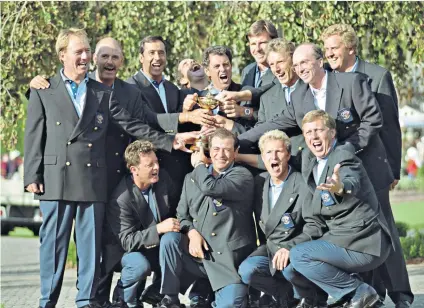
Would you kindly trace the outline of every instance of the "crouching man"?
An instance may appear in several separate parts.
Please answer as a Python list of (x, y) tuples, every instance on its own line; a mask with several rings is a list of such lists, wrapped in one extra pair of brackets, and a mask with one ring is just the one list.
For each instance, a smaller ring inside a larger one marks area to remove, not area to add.
[(359, 279), (355, 274), (375, 269), (384, 262), (391, 250), (391, 240), (389, 230), (373, 187), (360, 159), (353, 154), (353, 147), (349, 143), (339, 144), (336, 138), (336, 122), (327, 112), (320, 110), (315, 110), (307, 113), (302, 121), (302, 129), (308, 149), (302, 154), (302, 176), (313, 194), (311, 202), (305, 202), (301, 212), (305, 221), (304, 231), (314, 240), (298, 244), (290, 252), (290, 264), (282, 274), (294, 285), (295, 297), (303, 299), (299, 307), (305, 308), (314, 307), (327, 307), (326, 301), (328, 295), (335, 299), (347, 298), (350, 302), (344, 307), (353, 308), (371, 308), (380, 298), (373, 288)]
[(177, 210), (177, 214), (181, 227), (181, 233), (172, 232), (163, 236), (160, 251), (160, 258), (162, 274), (162, 282), (161, 293), (165, 295), (160, 307), (180, 307), (178, 296), (182, 277), (187, 280), (189, 275), (193, 275), (193, 280), (198, 277), (208, 277), (215, 293), (214, 307), (225, 308), (237, 308), (246, 306), (247, 285), (243, 284), (237, 271), (240, 264), (252, 251), (255, 245), (255, 238), (252, 203), (253, 199), (253, 177), (246, 168), (233, 164), (238, 151), (237, 139), (232, 133), (222, 128), (218, 128), (210, 137), (210, 155), (212, 164), (207, 167), (205, 158), (202, 152), (194, 152), (191, 159), (194, 170), (186, 176), (180, 201)]
[(261, 244), (239, 267), (239, 273), (243, 282), (265, 293), (273, 296), (278, 302), (277, 307), (291, 307), (297, 303), (293, 298), (293, 289), (291, 283), (286, 280), (282, 273), (289, 263), (289, 256), (291, 248), (298, 243), (309, 240), (308, 236), (302, 232), (304, 222), (302, 218), (302, 204), (309, 193), (301, 174), (293, 169), (288, 163), (290, 158), (291, 146), (290, 139), (284, 132), (277, 130), (266, 132), (259, 140), (259, 145), (261, 156), (267, 171), (255, 177), (255, 197), (254, 208), (256, 220), (259, 225), (258, 232)]
[(179, 232), (180, 224), (178, 220), (170, 217), (174, 215), (178, 199), (169, 176), (164, 171), (160, 171), (158, 160), (155, 153), (155, 149), (152, 143), (148, 141), (137, 140), (129, 145), (125, 151), (125, 159), (127, 166), (131, 173), (124, 177), (112, 194), (106, 213), (105, 220), (106, 226), (105, 247), (102, 264), (107, 272), (121, 269), (121, 277), (118, 283), (119, 296), (125, 303), (121, 303), (121, 307), (142, 307), (142, 304), (137, 302), (137, 289), (139, 285), (153, 271), (160, 276), (159, 255), (159, 250), (162, 235), (169, 232)]

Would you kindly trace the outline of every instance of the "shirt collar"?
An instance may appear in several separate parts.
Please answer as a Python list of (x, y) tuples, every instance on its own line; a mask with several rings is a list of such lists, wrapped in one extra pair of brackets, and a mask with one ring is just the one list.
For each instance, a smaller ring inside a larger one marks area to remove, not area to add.
[(158, 87), (165, 79), (164, 75), (162, 75), (162, 79), (158, 82), (152, 79), (148, 76), (146, 75), (142, 69), (140, 69), (141, 72), (144, 76), (150, 83), (156, 87)]
[[(349, 71), (347, 71), (347, 73), (352, 72), (356, 72), (359, 61), (359, 57), (356, 56), (356, 59), (354, 64), (351, 70)], [(339, 73), (340, 72), (336, 70), (335, 72)]]
[(290, 90), (290, 92), (292, 92), (296, 89), (297, 85), (298, 85), (299, 79), (291, 86), (290, 87), (284, 84), (281, 84), (281, 85), (283, 89), (283, 90), (287, 88), (291, 89)]
[(273, 182), (272, 178), (270, 178), (270, 187), (281, 188), (287, 180), (291, 173), (292, 169), (290, 165), (288, 165), (288, 172), (286, 178), (279, 184), (278, 185)]
[[(223, 171), (219, 172), (219, 175), (223, 175), (229, 171), (234, 165), (234, 161), (230, 166)], [(210, 166), (209, 164), (208, 171), (211, 174), (213, 174), (213, 164), (211, 164)]]
[[(67, 77), (64, 73), (64, 69), (62, 68), (60, 71), (61, 76), (63, 81), (66, 82), (73, 83), (76, 82)], [(87, 73), (86, 74), (83, 80), (81, 81), (87, 83), (89, 79), (89, 77)]]
[(320, 89), (316, 89), (310, 85), (309, 85), (313, 95), (315, 98), (316, 94), (317, 94), (321, 92), (326, 92), (327, 82), (327, 75), (328, 73), (325, 69), (325, 75), (323, 80), (322, 85)]
[[(214, 86), (212, 82), (211, 82), (209, 86), (207, 88), (210, 93), (215, 96), (216, 95), (223, 91), (223, 90), (218, 89), (215, 87)], [(228, 86), (225, 90), (226, 90), (230, 87)]]
[(256, 63), (256, 67), (255, 74), (260, 74), (258, 75), (263, 76), (269, 69), (269, 67), (265, 69), (262, 71), (260, 70), (258, 65)]

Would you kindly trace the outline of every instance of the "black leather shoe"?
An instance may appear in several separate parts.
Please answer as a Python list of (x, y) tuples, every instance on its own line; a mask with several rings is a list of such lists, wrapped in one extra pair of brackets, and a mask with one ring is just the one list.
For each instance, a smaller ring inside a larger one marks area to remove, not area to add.
[[(258, 296), (254, 295), (249, 295), (248, 297), (247, 308), (259, 308), (260, 306), (260, 298)], [(260, 293), (259, 294), (260, 296)]]
[(259, 300), (259, 308), (280, 308), (280, 307), (277, 302), (273, 297), (267, 294), (265, 294), (261, 296)]
[(190, 308), (208, 308), (210, 307), (209, 303), (206, 299), (201, 296), (195, 296), (191, 298), (190, 299)]
[(172, 302), (170, 298), (166, 297), (165, 296), (157, 306), (159, 308), (185, 308), (185, 305), (179, 303), (179, 301), (177, 302)]
[(350, 294), (348, 295), (343, 297), (337, 300), (333, 299), (334, 298), (327, 300), (328, 308), (342, 308), (348, 305), (350, 302), (352, 295)]
[(411, 305), (412, 304), (407, 301), (400, 301), (395, 304), (395, 308), (407, 308), (411, 306)]
[(144, 289), (139, 301), (147, 303), (153, 306), (154, 307), (158, 304), (160, 303), (164, 296), (165, 295), (160, 294), (159, 290), (157, 288), (153, 287), (152, 288), (153, 284)]
[(296, 307), (297, 308), (328, 308), (328, 307), (326, 302), (317, 302), (311, 299), (305, 298), (303, 298)]
[(350, 302), (346, 307), (349, 308), (369, 308), (373, 307), (374, 304), (378, 302), (379, 298), (379, 296), (375, 290), (375, 289), (365, 283), (363, 283), (356, 289), (355, 293)]
[(383, 308), (385, 307), (384, 300), (379, 299), (376, 303), (377, 304), (374, 304), (373, 308)]

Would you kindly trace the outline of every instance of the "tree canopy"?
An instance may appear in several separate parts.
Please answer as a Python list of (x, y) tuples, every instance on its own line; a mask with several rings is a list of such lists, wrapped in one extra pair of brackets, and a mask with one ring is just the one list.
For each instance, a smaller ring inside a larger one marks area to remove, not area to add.
[(402, 85), (400, 95), (408, 95), (411, 90), (408, 64), (423, 62), (424, 46), (423, 2), (261, 2), (243, 2), (239, 1), (221, 2), (196, 1), (88, 2), (58, 1), (46, 2), (1, 2), (1, 92), (2, 112), (1, 131), (2, 144), (8, 148), (15, 147), (22, 132), (26, 106), (23, 94), (27, 91), (29, 81), (38, 74), (51, 76), (58, 70), (59, 62), (54, 50), (55, 39), (62, 28), (84, 27), (92, 41), (92, 49), (99, 38), (109, 35), (122, 42), (125, 58), (125, 66), (120, 73), (120, 78), (127, 78), (140, 67), (138, 60), (138, 48), (140, 40), (147, 35), (161, 35), (169, 42), (167, 75), (174, 77), (179, 60), (188, 57), (200, 59), (201, 52), (210, 45), (222, 44), (231, 47), (234, 55), (233, 64), (235, 71), (239, 70), (252, 61), (245, 36), (250, 25), (256, 20), (267, 19), (274, 23), (282, 36), (297, 43), (308, 41), (323, 45), (319, 38), (322, 31), (330, 25), (337, 23), (349, 23), (354, 27), (360, 39), (359, 53), (361, 57), (384, 66), (391, 71), (398, 86)]

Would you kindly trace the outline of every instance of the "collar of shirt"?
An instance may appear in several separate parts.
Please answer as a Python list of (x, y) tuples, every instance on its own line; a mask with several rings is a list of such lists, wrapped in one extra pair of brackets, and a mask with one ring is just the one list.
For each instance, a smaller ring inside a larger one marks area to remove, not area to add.
[[(350, 71), (346, 71), (347, 73), (352, 72), (356, 72), (359, 60), (359, 59), (357, 56), (354, 64), (351, 70)], [(335, 70), (336, 73), (339, 73), (339, 71)]]
[(158, 83), (157, 81), (152, 79), (144, 73), (142, 69), (140, 69), (141, 72), (145, 77), (155, 88), (159, 88), (159, 87), (165, 79), (165, 78), (162, 74), (162, 78)]
[[(224, 175), (225, 175), (225, 173), (229, 171), (234, 165), (234, 161), (230, 166), (223, 171), (219, 172), (219, 176)], [(213, 174), (213, 164), (211, 164), (210, 166), (209, 164), (208, 171), (212, 176)]]
[[(60, 71), (60, 72), (62, 79), (65, 83), (67, 82), (71, 84), (75, 83), (76, 85), (76, 82), (67, 77), (64, 73), (64, 69), (62, 68)], [(89, 81), (89, 77), (87, 73), (82, 81), (83, 82), (87, 83)]]
[(273, 182), (272, 178), (270, 178), (270, 187), (275, 188), (282, 188), (282, 187), (287, 180), (289, 176), (291, 173), (292, 169), (290, 165), (288, 167), (288, 172), (286, 178), (279, 184), (278, 185)]
[(287, 104), (290, 104), (291, 102), (291, 96), (290, 96), (293, 91), (295, 91), (297, 85), (299, 81), (298, 79), (291, 87), (290, 85), (290, 87), (284, 84), (281, 84), (283, 90), (285, 95), (285, 97)]
[(334, 149), (336, 145), (337, 141), (337, 140), (336, 138), (331, 146), (330, 150), (326, 156), (322, 158), (320, 158), (316, 157), (318, 163), (322, 162), (323, 161), (327, 161), (328, 157), (328, 156)]
[[(209, 83), (211, 84), (207, 87), (207, 89), (209, 92), (210, 93), (215, 96), (216, 95), (223, 91), (223, 90), (218, 89), (214, 87), (213, 83)], [(225, 90), (226, 90), (229, 88), (227, 87)]]
[(262, 70), (260, 70), (258, 65), (256, 65), (255, 74), (255, 88), (259, 87), (259, 82), (260, 84), (261, 79), (266, 73), (269, 69), (270, 68), (267, 68), (261, 71)]
[(328, 72), (326, 71), (325, 71), (325, 75), (323, 81), (322, 80), (322, 85), (320, 89), (316, 89), (310, 85), (309, 84), (312, 93), (315, 99), (317, 96), (324, 95), (326, 93), (327, 81), (327, 76)]

